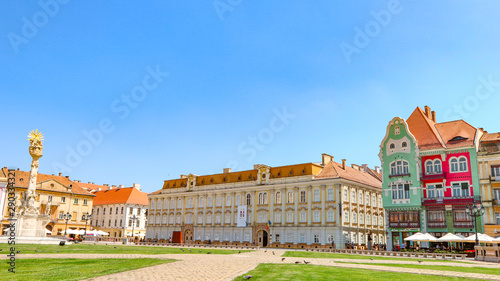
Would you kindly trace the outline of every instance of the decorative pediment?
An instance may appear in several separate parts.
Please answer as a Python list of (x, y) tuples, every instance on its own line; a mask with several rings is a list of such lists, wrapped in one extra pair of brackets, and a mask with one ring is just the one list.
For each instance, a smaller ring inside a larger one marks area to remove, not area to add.
[(37, 183), (37, 189), (44, 190), (64, 192), (69, 192), (67, 191), (71, 190), (71, 187), (65, 185), (54, 179), (51, 179)]

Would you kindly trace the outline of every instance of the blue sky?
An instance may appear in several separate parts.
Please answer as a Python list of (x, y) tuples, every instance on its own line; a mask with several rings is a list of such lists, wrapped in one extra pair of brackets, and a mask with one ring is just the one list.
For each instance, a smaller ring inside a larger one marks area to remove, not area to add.
[(129, 186), (139, 182), (148, 193), (160, 189), (164, 180), (191, 173), (202, 175), (221, 172), (226, 167), (241, 170), (251, 169), (255, 163), (274, 166), (321, 161), (321, 153), (330, 153), (338, 161), (345, 157), (349, 163), (379, 165), (378, 152), (388, 122), (395, 116), (407, 118), (416, 107), (428, 105), (437, 112), (438, 122), (461, 119), (492, 132), (499, 132), (500, 66), (500, 4), (496, 1), (283, 1), (159, 1), (123, 2), (42, 0), (38, 2), (2, 1), (0, 12), (0, 88), (3, 118), (0, 159), (4, 166), (30, 170), (27, 134), (36, 127), (45, 135), (44, 154), (40, 161), (40, 172), (49, 174), (60, 172), (78, 180)]

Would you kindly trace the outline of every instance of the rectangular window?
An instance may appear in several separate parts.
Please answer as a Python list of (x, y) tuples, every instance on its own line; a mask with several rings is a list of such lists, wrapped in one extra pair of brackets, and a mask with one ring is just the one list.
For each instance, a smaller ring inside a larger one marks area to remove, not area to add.
[(289, 211), (288, 213), (287, 211), (287, 223), (293, 223), (293, 216), (294, 216), (293, 212)]
[(61, 203), (65, 203), (66, 199), (65, 201), (65, 197), (61, 197)]
[(331, 211), (331, 210), (327, 212), (327, 222), (334, 222), (335, 218), (335, 216), (333, 215), (335, 215), (334, 211)]
[(78, 203), (78, 198), (75, 198), (74, 200), (74, 204), (77, 205)]
[(455, 197), (460, 197), (461, 192), (460, 183), (453, 183), (452, 186), (452, 196)]
[(232, 206), (231, 205), (231, 197), (232, 196), (228, 195), (226, 196), (226, 200), (225, 204), (226, 202), (226, 207)]
[[(500, 189), (495, 189), (493, 190), (494, 198), (495, 199), (500, 201)], [(499, 204), (500, 204), (500, 202), (496, 203)]]
[(305, 234), (301, 233), (300, 235), (299, 233), (299, 243), (306, 243), (305, 238)]
[(392, 185), (392, 199), (398, 199), (397, 186), (398, 185)]
[(88, 200), (86, 199), (83, 200), (83, 205), (88, 205)]
[(115, 221), (114, 226), (117, 227), (117, 219), (115, 219)]
[(72, 216), (72, 220), (75, 221), (76, 221), (78, 216), (77, 217), (77, 212), (73, 212)]
[(319, 202), (320, 200), (320, 191), (318, 190), (314, 190), (313, 197), (313, 201), (315, 202)]
[(277, 223), (281, 223), (281, 212), (276, 212), (275, 215), (274, 222)]
[(314, 234), (314, 243), (320, 243), (320, 235), (318, 234)]
[(496, 214), (496, 224), (499, 225), (500, 225), (500, 214)]
[(428, 185), (427, 188), (427, 198), (435, 198), (435, 186), (433, 185)]
[(500, 166), (492, 166), (491, 169), (491, 173), (493, 177), (497, 180), (500, 180)]
[(404, 198), (403, 195), (403, 184), (399, 184), (398, 187), (398, 197), (399, 199), (403, 199)]
[(50, 195), (48, 197), (48, 202), (52, 202), (53, 197), (54, 196)]
[(280, 234), (276, 234), (275, 237), (275, 242), (280, 242)]
[(469, 186), (467, 182), (463, 182), (462, 184), (461, 182), (461, 193), (462, 197), (468, 197), (470, 193), (469, 192)]
[(442, 184), (437, 184), (435, 185), (436, 189), (436, 197), (438, 198), (442, 198), (444, 197), (444, 193), (443, 186)]
[(133, 215), (133, 210), (132, 206), (129, 210), (129, 214), (132, 215)]
[(319, 211), (315, 211), (313, 214), (313, 222), (320, 222), (321, 220), (320, 213)]
[(65, 212), (61, 211), (59, 213), (59, 219), (61, 219), (62, 221), (63, 217), (64, 213)]
[(306, 203), (306, 193), (305, 191), (301, 191), (300, 194), (300, 203)]
[(306, 218), (306, 214), (307, 215), (305, 211), (304, 211), (300, 213), (300, 222), (303, 223), (307, 222)]
[(403, 198), (408, 199), (410, 198), (410, 185), (408, 184), (404, 184), (404, 195), (405, 197)]
[(289, 191), (287, 194), (287, 203), (293, 203), (293, 191)]
[(327, 201), (334, 201), (334, 190), (335, 189), (331, 188), (327, 190)]
[(289, 243), (293, 243), (294, 241), (293, 242), (294, 238), (293, 233), (288, 233), (287, 236), (287, 241), (285, 242)]

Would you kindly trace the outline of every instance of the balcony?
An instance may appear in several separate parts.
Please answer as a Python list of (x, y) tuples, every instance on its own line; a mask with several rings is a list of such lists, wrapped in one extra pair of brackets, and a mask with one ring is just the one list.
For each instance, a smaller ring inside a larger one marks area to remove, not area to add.
[(429, 228), (440, 228), (447, 227), (446, 222), (444, 221), (440, 222), (428, 222), (427, 224)]
[(454, 227), (458, 227), (471, 228), (473, 227), (473, 222), (471, 221), (454, 221)]
[(492, 182), (495, 182), (500, 181), (500, 175), (496, 175), (498, 176), (491, 175), (490, 177), (490, 181)]
[(398, 177), (408, 177), (412, 175), (409, 173), (406, 174), (393, 174), (389, 175), (389, 178)]
[(474, 196), (456, 196), (452, 197), (442, 197), (424, 198), (422, 201), (422, 205), (426, 206), (433, 205), (444, 205), (465, 204), (472, 204), (474, 201)]
[(419, 228), (420, 226), (420, 222), (390, 222), (389, 225), (389, 227), (394, 228)]
[(447, 173), (445, 171), (444, 173), (438, 174), (431, 174), (425, 175), (420, 178), (421, 181), (434, 180), (445, 179), (447, 177)]

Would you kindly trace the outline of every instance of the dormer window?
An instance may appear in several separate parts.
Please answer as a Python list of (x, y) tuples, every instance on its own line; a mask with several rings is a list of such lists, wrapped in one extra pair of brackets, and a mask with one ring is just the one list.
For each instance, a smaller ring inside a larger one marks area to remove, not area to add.
[(403, 148), (406, 148), (407, 146), (407, 142), (403, 142), (402, 145)]
[(395, 144), (393, 143), (390, 144), (390, 149), (395, 149)]

